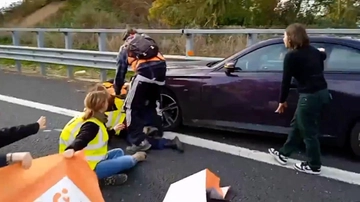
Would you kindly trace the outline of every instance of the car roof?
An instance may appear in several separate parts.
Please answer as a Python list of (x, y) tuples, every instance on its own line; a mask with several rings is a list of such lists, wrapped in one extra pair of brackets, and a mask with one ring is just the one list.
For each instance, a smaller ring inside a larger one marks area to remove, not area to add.
[[(360, 39), (353, 38), (349, 37), (335, 36), (322, 35), (318, 36), (309, 35), (310, 42), (315, 43), (324, 43), (342, 45), (346, 46), (360, 50)], [(224, 62), (228, 61), (237, 57), (240, 55), (244, 55), (259, 48), (275, 44), (283, 43), (283, 38), (279, 36), (268, 39), (260, 41), (228, 57), (224, 60)], [(221, 66), (222, 62), (221, 62), (214, 66), (214, 69), (218, 68)]]
[[(332, 43), (350, 45), (348, 46), (356, 47), (360, 48), (360, 39), (352, 37), (346, 36), (309, 36), (310, 42), (319, 42)], [(274, 37), (260, 42), (258, 43), (261, 47), (262, 46), (265, 44), (270, 44), (282, 42), (283, 38), (281, 37)]]

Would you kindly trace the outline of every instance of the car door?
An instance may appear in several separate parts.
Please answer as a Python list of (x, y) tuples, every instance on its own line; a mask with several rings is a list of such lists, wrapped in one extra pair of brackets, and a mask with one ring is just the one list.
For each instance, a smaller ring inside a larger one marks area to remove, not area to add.
[(360, 92), (360, 83), (359, 79), (360, 75), (360, 50), (352, 47), (347, 44), (339, 44), (329, 43), (326, 44), (327, 58), (327, 62), (325, 68), (325, 76), (332, 99), (329, 105), (323, 113), (321, 125), (321, 132), (323, 135), (333, 137), (342, 136), (344, 139), (337, 139), (337, 141), (341, 140), (345, 141), (346, 138), (351, 126), (359, 116), (360, 112), (359, 102)]
[[(207, 117), (211, 117), (213, 123), (227, 127), (232, 127), (253, 130), (273, 132), (283, 132), (284, 126), (289, 125), (292, 115), (289, 111), (284, 114), (279, 115), (274, 112), (277, 108), (280, 89), (282, 76), (282, 62), (287, 50), (281, 42), (263, 46), (236, 59), (235, 66), (240, 70), (230, 75), (226, 75), (223, 69), (209, 73), (212, 82), (207, 82), (203, 86), (203, 99), (211, 103), (212, 108), (207, 113)], [(294, 93), (292, 91), (289, 97), (292, 97)]]

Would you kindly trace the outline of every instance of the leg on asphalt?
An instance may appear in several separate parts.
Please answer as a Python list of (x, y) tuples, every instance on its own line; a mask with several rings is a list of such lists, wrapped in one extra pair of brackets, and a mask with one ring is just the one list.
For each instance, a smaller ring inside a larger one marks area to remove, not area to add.
[(155, 137), (149, 137), (147, 138), (149, 142), (152, 146), (151, 149), (157, 150), (161, 150), (169, 148), (170, 149), (176, 150), (182, 153), (184, 152), (184, 146), (183, 144), (178, 137), (174, 137), (176, 138), (170, 140), (170, 139), (161, 138)]
[(286, 165), (287, 163), (288, 158), (294, 151), (298, 149), (299, 145), (301, 144), (303, 140), (298, 127), (298, 117), (297, 119), (298, 113), (298, 109), (296, 109), (295, 113), (290, 125), (291, 126), (291, 130), (283, 147), (278, 150), (271, 148), (268, 150), (269, 152), (275, 159), (278, 162), (282, 165)]
[(114, 149), (109, 151), (106, 159), (98, 163), (95, 168), (95, 172), (97, 175), (101, 185), (119, 185), (124, 184), (127, 180), (127, 175), (122, 173), (123, 172), (130, 169), (134, 167), (137, 163), (146, 159), (146, 152), (138, 152), (133, 155), (124, 155), (123, 149), (119, 149)]

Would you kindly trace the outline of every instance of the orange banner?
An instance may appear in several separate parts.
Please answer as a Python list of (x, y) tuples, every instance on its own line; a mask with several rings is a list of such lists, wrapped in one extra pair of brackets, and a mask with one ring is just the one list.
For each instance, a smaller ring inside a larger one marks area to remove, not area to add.
[(23, 169), (20, 164), (16, 164), (0, 168), (0, 177), (1, 181), (0, 186), (0, 201), (35, 202), (105, 202), (100, 190), (96, 174), (90, 168), (87, 163), (83, 154), (80, 153), (70, 159), (64, 158), (61, 154), (57, 154), (39, 158), (33, 160), (31, 168), (27, 170)]

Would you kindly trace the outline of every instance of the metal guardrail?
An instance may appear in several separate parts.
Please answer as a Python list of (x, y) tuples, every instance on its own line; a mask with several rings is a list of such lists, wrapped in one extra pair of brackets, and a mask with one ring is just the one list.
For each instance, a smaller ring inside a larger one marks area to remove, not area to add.
[[(45, 63), (53, 63), (67, 65), (67, 75), (69, 78), (73, 78), (73, 66), (82, 63), (78, 66), (93, 65), (99, 65), (96, 67), (100, 68), (100, 61), (105, 65), (106, 60), (104, 61), (99, 60), (100, 54), (102, 58), (110, 54), (112, 58), (117, 53), (107, 52), (106, 45), (107, 34), (113, 34), (125, 32), (125, 29), (79, 29), (57, 28), (0, 28), (0, 32), (11, 32), (13, 44), (15, 46), (21, 46), (19, 32), (35, 32), (37, 36), (37, 41), (38, 51), (26, 54), (24, 51), (30, 51), (30, 49), (12, 49), (12, 51), (22, 51), (22, 55), (18, 55), (10, 51), (9, 52), (9, 47), (4, 51), (5, 46), (0, 47), (1, 54), (0, 58), (16, 59), (16, 67), (19, 72), (21, 72), (21, 64), (19, 60), (24, 60), (35, 61), (35, 59), (40, 62), (40, 71), (42, 75), (46, 75)], [(259, 34), (283, 34), (284, 30), (282, 29), (138, 29), (139, 32), (150, 34), (177, 34), (186, 36), (185, 52), (185, 56), (172, 56), (168, 55), (167, 58), (171, 60), (203, 60), (212, 61), (220, 59), (220, 58), (194, 57), (194, 35), (215, 34), (243, 34), (247, 36), (247, 47), (257, 42)], [(90, 54), (85, 56), (91, 59), (85, 61), (79, 58), (76, 62), (74, 59), (71, 63), (70, 58), (60, 57), (59, 54), (68, 55), (70, 52), (65, 51), (67, 49), (72, 49), (72, 35), (75, 33), (96, 33), (98, 36), (98, 45), (100, 53), (96, 56), (94, 55), (96, 51), (71, 52), (73, 54), (77, 54), (81, 55)], [(50, 49), (44, 49), (44, 32), (54, 32), (63, 33), (65, 41), (65, 50), (52, 49), (52, 54), (58, 54), (45, 60), (43, 53), (49, 54)], [(360, 29), (308, 29), (308, 34), (344, 35), (360, 35)], [(107, 74), (106, 69), (113, 69), (114, 60), (109, 67), (101, 66), (100, 74), (101, 80), (105, 80)]]
[[(69, 65), (74, 66), (88, 67), (109, 70), (115, 70), (116, 66), (116, 58), (119, 53), (113, 52), (89, 51), (85, 50), (62, 49), (48, 48), (42, 48), (32, 47), (18, 46), (0, 45), (0, 58), (17, 60), (22, 61), (28, 61), (51, 64)], [(167, 62), (169, 67), (176, 65), (181, 65), (185, 60), (190, 61), (196, 61), (200, 60), (213, 61), (222, 60), (223, 58), (196, 57), (190, 56), (185, 56), (165, 55), (163, 56), (170, 61)]]

